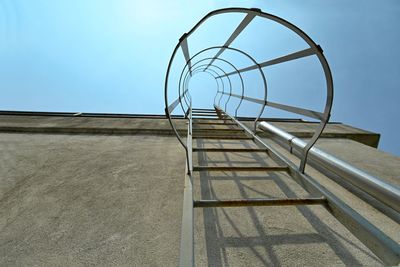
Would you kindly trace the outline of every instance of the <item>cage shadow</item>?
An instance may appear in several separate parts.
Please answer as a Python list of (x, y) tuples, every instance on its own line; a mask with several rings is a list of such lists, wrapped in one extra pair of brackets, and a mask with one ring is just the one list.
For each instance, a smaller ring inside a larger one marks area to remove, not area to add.
[[(274, 252), (273, 246), (280, 245), (287, 245), (291, 244), (302, 245), (313, 243), (325, 243), (345, 265), (356, 266), (362, 266), (361, 262), (351, 253), (345, 248), (337, 245), (342, 241), (347, 243), (367, 255), (378, 261), (380, 261), (368, 251), (355, 244), (349, 239), (337, 233), (326, 224), (307, 206), (295, 206), (296, 210), (309, 224), (316, 233), (292, 234), (271, 234), (263, 227), (262, 220), (257, 216), (256, 208), (252, 207), (241, 208), (247, 211), (247, 215), (251, 222), (258, 236), (246, 236), (240, 229), (234, 219), (229, 214), (227, 210), (233, 208), (203, 208), (203, 219), (205, 239), (205, 247), (207, 260), (209, 266), (229, 266), (227, 249), (237, 247), (248, 248), (261, 264), (265, 266), (282, 266), (281, 261), (278, 254)], [(241, 198), (245, 199), (250, 197), (248, 191), (258, 194), (262, 197), (269, 198), (274, 197), (258, 189), (243, 183), (242, 181), (265, 181), (269, 180), (274, 182), (286, 198), (296, 198), (300, 196), (278, 175), (271, 173), (264, 177), (240, 176), (240, 172), (229, 171), (230, 175), (217, 176), (209, 172), (203, 171), (199, 173), (200, 185), (200, 192), (201, 199), (216, 199), (220, 198), (211, 181), (218, 180), (232, 181), (236, 186)], [(244, 163), (240, 161), (230, 161), (229, 153), (223, 152), (217, 152), (223, 154), (224, 160), (208, 162), (207, 152), (198, 152), (198, 159), (201, 164), (207, 166), (211, 166), (224, 161), (225, 166), (233, 166)], [(247, 153), (247, 158), (255, 160), (253, 162), (264, 166), (267, 155), (261, 157), (260, 153)], [(232, 230), (237, 236), (233, 237), (224, 236), (224, 230), (221, 224), (222, 220), (229, 223)], [(246, 141), (238, 141), (235, 142), (229, 141), (228, 145), (235, 144), (244, 148), (249, 148), (252, 146)], [(212, 146), (222, 148), (227, 144), (225, 141), (217, 141), (213, 140)], [(197, 147), (202, 148), (210, 144), (208, 141), (197, 140)], [(263, 247), (263, 253), (256, 249), (256, 247)], [(222, 196), (226, 199), (230, 196)]]

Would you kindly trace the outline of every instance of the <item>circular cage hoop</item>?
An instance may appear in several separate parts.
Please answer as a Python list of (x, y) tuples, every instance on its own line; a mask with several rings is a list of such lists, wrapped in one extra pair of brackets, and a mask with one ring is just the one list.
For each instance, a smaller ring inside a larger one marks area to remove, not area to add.
[[(185, 99), (188, 108), (186, 114), (191, 110), (191, 103), (190, 94), (186, 100), (187, 87), (182, 88), (184, 93), (180, 94), (180, 80), (178, 88), (179, 93), (177, 98), (174, 102), (169, 103), (168, 97), (170, 70), (179, 49), (181, 47), (185, 57), (186, 63), (182, 70), (182, 75), (186, 69), (189, 74), (188, 80), (192, 74), (192, 68), (191, 63), (197, 55), (205, 51), (212, 49), (220, 48), (220, 52), (213, 58), (209, 64), (203, 71), (208, 69), (212, 64), (224, 50), (233, 50), (242, 54), (252, 59), (255, 65), (242, 69), (235, 69), (235, 71), (216, 77), (216, 80), (237, 73), (258, 69), (262, 74), (264, 82), (265, 99), (255, 99), (244, 95), (244, 89), (241, 95), (234, 95), (230, 91), (228, 100), (231, 96), (253, 103), (262, 105), (261, 112), (254, 122), (255, 127), (266, 106), (275, 108), (312, 118), (318, 120), (319, 124), (311, 138), (303, 150), (301, 156), (300, 171), (304, 172), (308, 152), (318, 139), (329, 120), (333, 101), (333, 81), (330, 69), (326, 59), (320, 46), (315, 43), (309, 36), (296, 26), (281, 18), (264, 12), (258, 9), (238, 8), (226, 8), (213, 11), (209, 13), (204, 17), (187, 33), (182, 36), (174, 49), (168, 64), (165, 80), (164, 94), (165, 100), (165, 109), (166, 115), (176, 136), (185, 149), (188, 155), (187, 146), (178, 132), (172, 118), (171, 113), (180, 102), (183, 112), (182, 98)], [(251, 55), (237, 48), (229, 47), (231, 42), (227, 41), (227, 45), (208, 47), (190, 57), (188, 53), (188, 38), (206, 21), (211, 17), (230, 13), (234, 13), (246, 15), (240, 26), (247, 18), (247, 22), (235, 37), (236, 30), (232, 35), (234, 40), (253, 18), (258, 17), (275, 22), (290, 30), (303, 40), (308, 46), (308, 48), (285, 56), (260, 63), (256, 62)], [(272, 65), (302, 58), (308, 56), (316, 56), (321, 64), (324, 73), (326, 84), (326, 99), (324, 108), (322, 112), (314, 111), (272, 102), (267, 100), (267, 86), (265, 77), (262, 68)], [(218, 109), (223, 110), (220, 106), (213, 105)], [(235, 118), (238, 112), (235, 112)], [(227, 106), (225, 105), (225, 113)]]
[[(187, 71), (184, 76), (183, 81), (183, 86), (180, 85), (178, 87), (178, 94), (181, 95), (181, 90), (182, 86), (183, 88), (183, 92), (187, 92), (182, 94), (183, 95), (185, 96), (186, 94), (190, 95), (187, 84), (190, 79), (188, 79), (189, 73), (191, 73), (191, 77), (195, 75), (199, 69), (204, 68), (200, 71), (205, 72), (212, 71), (217, 76), (213, 76), (218, 84), (218, 80), (220, 79), (216, 78), (221, 75), (227, 74), (223, 69), (215, 65), (211, 65), (209, 66), (217, 69), (222, 72), (222, 74), (216, 73), (218, 72), (210, 68), (206, 69), (205, 67), (209, 65), (207, 64), (202, 65), (195, 68), (194, 68), (198, 63), (202, 63), (199, 61), (194, 64), (193, 64), (191, 72)], [(230, 89), (230, 91), (232, 87), (231, 84), (230, 79), (231, 78), (227, 77), (228, 81), (229, 81)], [(224, 91), (224, 84), (222, 80), (222, 87)], [(183, 76), (184, 72), (181, 72), (181, 77)], [(189, 106), (186, 101), (186, 103), (188, 108), (189, 108)], [(217, 91), (219, 91), (219, 87), (217, 87)], [(183, 112), (186, 113), (186, 112), (183, 108)]]
[[(217, 92), (219, 92), (219, 85), (218, 80), (221, 80), (222, 88), (222, 92), (225, 92), (224, 87), (225, 89), (224, 81), (216, 77), (227, 73), (217, 66), (213, 65), (209, 65), (208, 69), (204, 68), (208, 66), (208, 64), (204, 64), (192, 69), (192, 77), (196, 74), (201, 72), (210, 74), (215, 79), (217, 86)], [(190, 95), (190, 91), (188, 89), (188, 83), (190, 79), (188, 79), (188, 73), (190, 72), (186, 72), (184, 79), (183, 86), (185, 91)], [(229, 85), (230, 91), (232, 90), (232, 85), (229, 77), (227, 77)], [(224, 73), (220, 74), (216, 71), (210, 68), (211, 67), (216, 68)], [(214, 97), (214, 105), (216, 105), (216, 99), (218, 95), (217, 93)], [(219, 104), (221, 100), (221, 97), (218, 102)], [(187, 104), (188, 108), (190, 107)]]
[[(232, 93), (232, 84), (230, 79), (226, 72), (218, 66), (213, 64), (203, 64), (205, 65), (201, 65), (201, 67), (207, 67), (202, 70), (203, 71), (207, 72), (210, 66), (218, 69), (223, 73), (221, 74), (216, 74), (218, 75), (213, 77), (217, 80), (220, 79), (223, 85), (223, 79), (221, 78), (217, 78), (221, 75), (225, 75), (223, 76), (227, 78), (229, 85), (230, 89), (230, 93), (228, 99), (225, 104), (225, 110), (227, 110), (227, 105), (229, 101), (230, 97)], [(186, 71), (183, 84), (184, 84), (183, 92), (187, 91), (189, 93), (187, 86), (186, 82), (184, 81), (189, 80), (188, 77), (192, 77), (196, 73), (194, 73), (196, 69), (200, 68), (200, 65), (195, 68), (194, 68), (196, 65), (208, 60), (212, 60), (214, 58), (211, 58), (207, 57), (200, 60), (199, 60), (191, 66), (192, 72), (188, 71)], [(237, 67), (233, 64), (227, 60), (219, 58), (214, 59), (225, 63), (231, 66), (233, 69), (237, 74), (240, 80), (241, 94), (243, 97), (244, 95), (245, 90), (243, 78)], [(224, 84), (222, 87), (222, 91), (219, 91), (219, 89), (217, 86), (217, 92), (214, 98), (214, 106), (217, 105), (217, 104), (216, 100), (219, 93), (221, 93), (218, 103), (218, 106), (221, 106), (220, 102), (224, 94)], [(241, 98), (235, 110), (235, 116), (237, 116), (237, 114), (238, 110), (241, 105), (243, 98)], [(179, 88), (179, 95), (181, 94), (180, 87)], [(189, 73), (191, 73), (191, 76), (189, 76)]]
[[(202, 50), (197, 53), (189, 59), (183, 68), (181, 74), (179, 81), (178, 91), (178, 95), (180, 95), (181, 81), (184, 71), (185, 73), (186, 70), (185, 79), (187, 74), (191, 73), (192, 69), (192, 67), (200, 61), (205, 60), (203, 59), (198, 61), (190, 67), (189, 66), (189, 62), (192, 62), (195, 58), (203, 53), (213, 49), (226, 49), (237, 52), (243, 56), (247, 57), (248, 59), (258, 66), (258, 70), (260, 74), (263, 81), (264, 93), (264, 103), (266, 100), (267, 88), (267, 84), (265, 76), (258, 64), (253, 57), (252, 57), (247, 53), (239, 49), (230, 47), (222, 46), (212, 46), (214, 47), (209, 47)], [(238, 73), (240, 78), (243, 84), (243, 80), (241, 75), (237, 68), (230, 62), (226, 60), (218, 58), (213, 59), (216, 60), (221, 60), (227, 63), (233, 67), (235, 69), (234, 74)], [(262, 115), (264, 108), (261, 108), (258, 118)], [(227, 73), (224, 74), (226, 75), (221, 75), (228, 78), (229, 84), (230, 82), (229, 77)], [(229, 97), (227, 101), (228, 103), (232, 92), (230, 91)], [(217, 67), (211, 63), (207, 66), (212, 66)], [(241, 99), (243, 99), (243, 96), (244, 92), (242, 89), (242, 95)], [(185, 90), (184, 89), (183, 95), (185, 95), (187, 91)]]

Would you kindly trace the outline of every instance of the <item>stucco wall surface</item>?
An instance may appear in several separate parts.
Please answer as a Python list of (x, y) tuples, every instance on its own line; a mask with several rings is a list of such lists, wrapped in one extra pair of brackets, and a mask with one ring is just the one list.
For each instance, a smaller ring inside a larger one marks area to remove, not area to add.
[[(0, 266), (174, 266), (178, 265), (185, 162), (185, 154), (177, 139), (172, 135), (167, 119), (121, 118), (83, 118), (0, 116), (0, 231)], [(321, 206), (297, 207), (256, 207), (195, 209), (195, 258), (197, 266), (380, 266), (379, 259)], [(196, 173), (193, 177), (195, 199), (267, 198), (308, 197), (308, 193), (285, 173), (217, 171)], [(362, 130), (339, 124), (331, 124), (327, 129), (329, 138), (322, 139), (317, 143), (320, 148), (394, 184), (398, 184), (400, 159), (353, 140), (345, 139), (348, 134), (377, 135)], [(305, 171), (329, 189), (399, 243), (400, 226), (309, 165)], [(247, 153), (220, 153), (200, 152), (194, 154), (194, 165), (223, 166), (276, 166), (265, 152)], [(201, 148), (256, 147), (250, 140), (205, 140), (197, 139), (192, 146)], [(297, 122), (273, 122), (278, 126), (292, 133), (310, 132), (310, 125)], [(266, 136), (265, 141), (297, 164), (299, 160)], [(216, 128), (221, 126), (202, 125), (195, 129)], [(95, 129), (79, 133), (68, 129)], [(187, 125), (181, 120), (180, 128), (185, 129)], [(104, 128), (111, 129), (108, 133), (102, 132)], [(133, 131), (117, 132), (125, 128)]]

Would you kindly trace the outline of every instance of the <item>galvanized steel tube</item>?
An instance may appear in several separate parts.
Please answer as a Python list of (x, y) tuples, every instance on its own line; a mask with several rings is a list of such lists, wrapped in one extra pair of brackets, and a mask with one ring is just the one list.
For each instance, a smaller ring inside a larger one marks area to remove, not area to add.
[[(381, 179), (365, 172), (317, 148), (313, 147), (309, 152), (309, 157), (318, 164), (332, 172), (333, 172), (353, 185), (357, 187), (398, 212), (400, 212), (400, 188), (385, 182)], [(301, 152), (306, 145), (306, 142), (286, 132), (281, 129), (266, 122), (259, 122), (258, 127), (263, 130), (271, 133), (283, 141), (287, 142), (291, 148)]]

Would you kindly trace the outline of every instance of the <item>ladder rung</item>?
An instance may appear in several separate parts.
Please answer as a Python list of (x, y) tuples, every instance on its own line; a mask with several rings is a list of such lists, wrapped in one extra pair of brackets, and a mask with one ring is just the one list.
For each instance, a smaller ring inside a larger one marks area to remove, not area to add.
[(245, 131), (242, 129), (237, 129), (239, 128), (234, 129), (228, 128), (193, 128), (192, 127), (193, 131), (200, 132), (221, 132), (234, 133), (234, 132), (238, 133), (242, 133)]
[(254, 167), (246, 166), (194, 166), (192, 171), (288, 171), (288, 167), (286, 166), (252, 166)]
[(221, 122), (223, 123), (211, 122), (192, 122), (192, 124), (200, 124), (215, 125), (236, 125), (236, 123), (231, 123), (229, 122), (230, 123), (225, 123)]
[(228, 118), (224, 119), (222, 119), (215, 117), (210, 118), (204, 117), (200, 117), (196, 118), (196, 117), (192, 119), (197, 120), (202, 120), (215, 121), (219, 121), (223, 122), (229, 120), (231, 121), (233, 119)]
[(200, 114), (192, 114), (192, 118), (193, 116), (200, 117), (218, 117), (218, 115), (216, 114), (202, 114), (198, 113)]
[(196, 113), (197, 114), (217, 114), (217, 112), (213, 111), (215, 112), (210, 111), (201, 110), (197, 111), (193, 111), (192, 114)]
[(192, 111), (215, 111), (215, 109), (208, 109), (196, 108), (192, 108)]
[(193, 148), (192, 150), (195, 152), (199, 152), (203, 151), (206, 152), (268, 152), (268, 150), (267, 149), (255, 148)]
[(233, 136), (209, 136), (203, 135), (205, 136), (194, 136), (191, 138), (196, 139), (212, 139), (229, 140), (233, 139), (236, 140), (250, 140), (254, 139), (252, 137), (242, 136), (237, 137)]
[(195, 208), (200, 207), (204, 208), (219, 207), (231, 207), (254, 206), (280, 206), (303, 205), (320, 205), (326, 203), (326, 198), (322, 197), (316, 198), (293, 198), (271, 199), (243, 199), (221, 200), (199, 200), (193, 202)]

